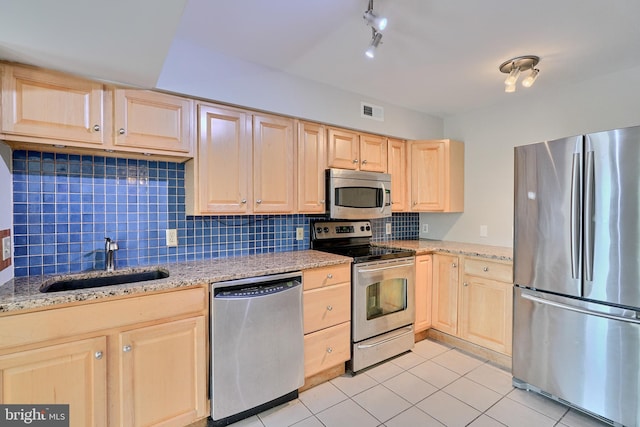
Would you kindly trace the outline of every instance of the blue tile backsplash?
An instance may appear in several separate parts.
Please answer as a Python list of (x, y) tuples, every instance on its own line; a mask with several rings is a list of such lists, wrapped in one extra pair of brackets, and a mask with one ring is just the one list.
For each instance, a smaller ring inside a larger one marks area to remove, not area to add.
[[(309, 249), (309, 222), (317, 217), (299, 214), (293, 215), (219, 216), (194, 217), (185, 215), (185, 179), (184, 164), (171, 162), (77, 155), (18, 150), (13, 152), (14, 246), (15, 276), (70, 273), (104, 268), (104, 238), (108, 236), (118, 243), (119, 249), (115, 256), (117, 268), (262, 253)], [(393, 214), (391, 236), (385, 235), (385, 225), (390, 219), (373, 220), (374, 240), (401, 239), (417, 239), (419, 234), (419, 215), (415, 213)], [(178, 231), (178, 247), (166, 247), (165, 230), (174, 228)], [(305, 240), (295, 241), (296, 227), (304, 227)]]

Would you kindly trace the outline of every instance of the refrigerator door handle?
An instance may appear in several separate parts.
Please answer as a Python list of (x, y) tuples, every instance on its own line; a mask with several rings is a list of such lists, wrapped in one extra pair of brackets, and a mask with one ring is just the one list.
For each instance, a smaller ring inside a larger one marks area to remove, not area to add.
[(584, 259), (585, 281), (593, 281), (594, 243), (594, 232), (595, 222), (594, 218), (595, 212), (595, 199), (594, 155), (593, 150), (586, 153), (585, 175), (584, 216)]
[(571, 260), (571, 277), (574, 279), (580, 279), (580, 254), (581, 250), (580, 246), (581, 238), (580, 228), (581, 210), (580, 201), (582, 197), (582, 182), (580, 166), (582, 156), (578, 153), (574, 153), (572, 161), (570, 219), (570, 238), (571, 252), (570, 256)]
[(534, 302), (572, 311), (587, 315), (591, 315), (613, 320), (637, 324), (640, 324), (640, 319), (637, 318), (637, 313), (633, 312), (635, 317), (629, 317), (614, 315), (597, 311), (582, 308), (549, 300), (529, 294), (523, 292), (521, 295), (522, 298)]

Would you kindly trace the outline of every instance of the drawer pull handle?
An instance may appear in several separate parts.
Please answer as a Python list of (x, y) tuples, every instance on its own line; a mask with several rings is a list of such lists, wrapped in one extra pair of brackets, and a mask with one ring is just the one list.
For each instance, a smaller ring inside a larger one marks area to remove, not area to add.
[(133, 348), (129, 345), (125, 345), (124, 347), (123, 345), (123, 352), (130, 352), (132, 349)]
[(330, 273), (326, 275), (328, 276), (327, 277), (328, 279), (332, 279), (333, 277), (334, 276)]
[(483, 271), (486, 272), (488, 272), (489, 268), (485, 266), (484, 268), (483, 266)]
[(327, 347), (326, 352), (328, 353), (332, 353), (333, 350), (332, 347)]
[(95, 359), (99, 360), (102, 359), (103, 355), (103, 352), (101, 351), (96, 351), (95, 354)]
[(327, 308), (328, 311), (332, 311), (333, 307), (330, 305), (328, 305)]

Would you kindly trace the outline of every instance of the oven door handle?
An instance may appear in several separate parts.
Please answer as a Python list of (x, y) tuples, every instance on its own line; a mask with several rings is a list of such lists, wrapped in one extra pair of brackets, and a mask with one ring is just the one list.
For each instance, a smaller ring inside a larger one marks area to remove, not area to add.
[(360, 269), (356, 271), (359, 273), (368, 273), (381, 271), (391, 269), (403, 267), (411, 267), (415, 265), (412, 263), (408, 263), (406, 264), (398, 264), (390, 266), (368, 269)]
[(357, 348), (364, 349), (374, 347), (388, 342), (396, 339), (405, 335), (413, 333), (413, 329), (410, 325), (409, 327), (405, 327), (398, 331), (399, 333), (395, 334), (392, 336), (383, 339), (374, 343), (368, 344), (358, 344)]

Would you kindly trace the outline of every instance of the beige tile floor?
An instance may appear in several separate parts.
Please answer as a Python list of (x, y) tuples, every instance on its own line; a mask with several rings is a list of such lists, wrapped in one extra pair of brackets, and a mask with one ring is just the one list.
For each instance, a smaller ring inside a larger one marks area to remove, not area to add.
[(511, 387), (511, 374), (483, 360), (433, 341), (426, 340), (416, 343), (413, 351), (352, 377), (347, 374), (301, 393), (297, 399), (234, 424), (233, 427), (282, 427), (286, 426), (307, 427), (370, 427), (458, 426), (489, 427), (497, 426), (532, 427), (556, 426), (561, 427), (597, 427), (607, 425), (546, 398)]

